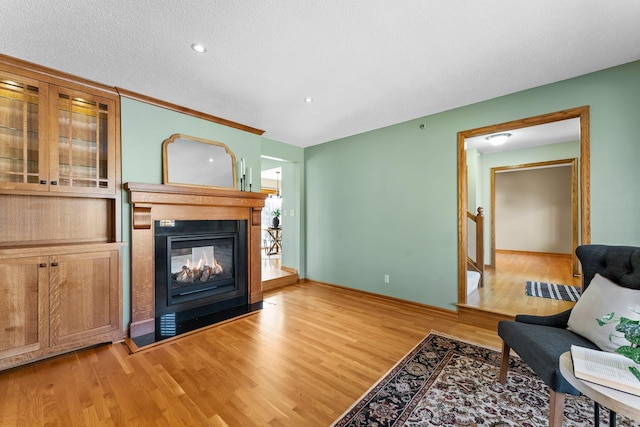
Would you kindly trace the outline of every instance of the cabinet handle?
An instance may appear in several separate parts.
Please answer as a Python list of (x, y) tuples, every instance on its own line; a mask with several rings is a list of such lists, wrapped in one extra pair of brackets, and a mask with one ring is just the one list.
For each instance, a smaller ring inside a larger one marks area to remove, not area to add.
[(39, 266), (40, 268), (44, 268), (48, 265), (45, 263), (40, 263)]
[(47, 181), (45, 180), (40, 180), (40, 184), (45, 185), (47, 184)]
[(51, 185), (58, 185), (58, 182), (56, 181), (51, 181)]
[(52, 267), (56, 267), (58, 266), (58, 262), (52, 262), (51, 265)]

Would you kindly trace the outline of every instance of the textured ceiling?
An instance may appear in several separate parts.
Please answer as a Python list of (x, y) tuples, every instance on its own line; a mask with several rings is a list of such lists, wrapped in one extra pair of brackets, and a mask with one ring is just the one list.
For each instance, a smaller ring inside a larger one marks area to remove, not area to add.
[[(303, 0), (299, 1), (269, 0), (139, 0), (135, 1), (115, 0), (1, 0), (0, 5), (0, 52), (5, 54), (183, 106), (266, 131), (263, 136), (297, 146), (309, 146), (640, 59), (638, 24), (640, 20), (640, 0), (504, 0), (482, 1), (460, 0)], [(207, 54), (197, 54), (189, 48), (195, 41), (207, 45)], [(313, 97), (314, 103), (304, 103), (304, 97)]]

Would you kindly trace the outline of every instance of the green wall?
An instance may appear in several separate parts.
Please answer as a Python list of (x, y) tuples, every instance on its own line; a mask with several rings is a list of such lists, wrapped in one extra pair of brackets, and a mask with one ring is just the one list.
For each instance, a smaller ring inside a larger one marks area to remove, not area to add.
[[(640, 61), (494, 99), (315, 146), (305, 149), (306, 213), (306, 278), (415, 301), (450, 310), (457, 299), (457, 132), (586, 105), (590, 106), (591, 130), (591, 225), (593, 243), (640, 245), (640, 199), (636, 185), (640, 180), (640, 119)], [(384, 274), (390, 274), (390, 284), (384, 284)]]

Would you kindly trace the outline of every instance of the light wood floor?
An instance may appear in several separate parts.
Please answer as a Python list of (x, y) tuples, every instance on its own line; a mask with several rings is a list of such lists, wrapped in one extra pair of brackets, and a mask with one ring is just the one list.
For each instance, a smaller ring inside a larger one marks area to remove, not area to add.
[(266, 291), (297, 283), (298, 281), (298, 275), (296, 270), (290, 268), (282, 267), (280, 258), (262, 258), (262, 268), (261, 272), (262, 286), (263, 291)]
[(436, 317), (428, 308), (320, 284), (302, 283), (266, 292), (264, 310), (134, 354), (129, 354), (125, 344), (106, 345), (17, 368), (0, 373), (0, 426), (97, 426), (102, 425), (135, 426), (325, 426), (331, 423), (413, 347), (432, 330), (498, 348), (500, 341), (494, 332)]
[[(425, 307), (315, 283), (304, 283), (266, 291), (264, 310), (131, 355), (124, 343), (106, 345), (0, 372), (0, 426), (265, 426), (326, 426), (336, 419), (430, 331), (434, 330), (498, 349), (501, 343), (494, 330), (464, 324), (442, 317)], [(523, 297), (523, 280), (546, 280), (570, 284), (571, 276), (560, 276), (556, 268), (545, 267), (556, 260), (539, 261), (530, 258), (499, 257), (496, 271), (490, 273), (484, 288), (477, 295), (477, 306), (500, 310), (512, 307), (534, 311), (559, 311), (559, 306), (544, 308), (542, 304), (555, 304), (542, 298)]]
[(263, 282), (266, 281), (291, 275), (291, 273), (287, 271), (281, 269), (281, 258), (263, 258), (261, 268), (261, 277)]
[(526, 296), (525, 285), (527, 281), (538, 281), (577, 286), (581, 286), (581, 277), (573, 277), (571, 259), (568, 255), (539, 254), (498, 251), (496, 255), (496, 268), (485, 270), (484, 286), (468, 295), (467, 300), (468, 306), (483, 310), (511, 315), (520, 314), (527, 314), (546, 315), (560, 312), (572, 307), (576, 303), (542, 298)]

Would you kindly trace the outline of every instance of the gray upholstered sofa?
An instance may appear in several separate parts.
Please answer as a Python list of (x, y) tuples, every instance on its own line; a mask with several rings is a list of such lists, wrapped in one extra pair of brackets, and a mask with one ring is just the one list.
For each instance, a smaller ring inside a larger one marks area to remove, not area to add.
[[(599, 348), (593, 342), (567, 329), (567, 325), (571, 312), (570, 310), (551, 316), (541, 316), (519, 315), (512, 321), (499, 321), (498, 332), (503, 341), (503, 349), (500, 376), (501, 382), (506, 382), (509, 362), (509, 353), (512, 348), (544, 382), (550, 389), (550, 407), (549, 426), (562, 426), (565, 394), (579, 395), (580, 393), (563, 378), (559, 370), (559, 358), (562, 353), (569, 351), (572, 344), (593, 348)], [(583, 290), (587, 287), (597, 273), (625, 288), (640, 289), (640, 247), (596, 245), (584, 245), (577, 248), (576, 253), (582, 265), (583, 279)]]

